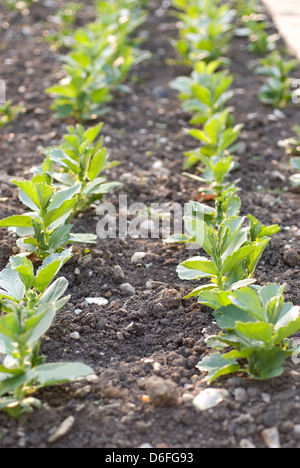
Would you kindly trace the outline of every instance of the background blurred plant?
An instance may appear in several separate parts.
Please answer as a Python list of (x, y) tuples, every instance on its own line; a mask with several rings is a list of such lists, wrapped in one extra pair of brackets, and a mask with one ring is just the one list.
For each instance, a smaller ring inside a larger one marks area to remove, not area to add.
[(265, 84), (260, 88), (259, 98), (263, 103), (271, 105), (275, 107), (284, 107), (291, 101), (292, 95), (292, 81), (290, 77), (290, 73), (298, 64), (297, 60), (284, 60), (280, 53), (278, 51), (274, 51), (265, 58), (260, 60), (260, 65), (256, 70), (256, 74), (267, 77)]
[(131, 90), (123, 84), (131, 68), (152, 55), (148, 52), (139, 48), (141, 40), (132, 38), (132, 32), (146, 20), (146, 15), (139, 5), (135, 5), (127, 0), (116, 0), (112, 2), (98, 1), (96, 6), (98, 12), (96, 21), (76, 30), (73, 36), (70, 53), (62, 59), (65, 61), (64, 69), (67, 76), (57, 85), (52, 86), (45, 91), (56, 96), (52, 108), (56, 112), (55, 117), (60, 118), (73, 117), (77, 120), (83, 121), (96, 119), (107, 112), (109, 108), (108, 104), (113, 100), (113, 91), (120, 91), (127, 92)]
[(27, 112), (26, 111), (25, 107), (21, 105), (13, 106), (11, 100), (8, 100), (5, 104), (1, 104), (0, 107), (0, 128), (10, 123), (21, 113)]
[(83, 3), (69, 2), (67, 4), (57, 10), (53, 15), (48, 17), (47, 19), (50, 24), (50, 28), (46, 24), (46, 28), (43, 32), (46, 42), (47, 41), (54, 45), (57, 49), (63, 46), (70, 47), (72, 43), (73, 39), (74, 31), (74, 27), (77, 19), (77, 15), (79, 11), (84, 7)]

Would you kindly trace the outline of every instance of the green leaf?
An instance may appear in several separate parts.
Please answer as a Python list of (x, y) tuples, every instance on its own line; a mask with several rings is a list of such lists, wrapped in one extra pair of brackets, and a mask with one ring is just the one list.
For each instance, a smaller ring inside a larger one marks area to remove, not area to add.
[[(295, 333), (300, 330), (300, 317), (295, 320), (290, 322), (285, 326), (283, 326), (278, 329), (275, 327), (276, 332), (273, 338), (274, 343), (277, 344), (281, 344), (284, 339), (289, 337)], [(297, 307), (298, 311), (299, 314), (299, 307)]]
[(0, 221), (0, 227), (32, 227), (32, 219), (30, 216), (24, 215), (15, 215), (4, 219)]
[(80, 191), (81, 185), (76, 185), (76, 186), (68, 188), (64, 190), (59, 191), (53, 198), (48, 208), (48, 212), (55, 210), (60, 209), (64, 203), (64, 202), (69, 201), (71, 201), (72, 197)]
[[(23, 372), (16, 376), (8, 378), (1, 382), (0, 383), (0, 396), (1, 396), (14, 393), (17, 389), (21, 388), (26, 382), (29, 382), (32, 377), (32, 372), (30, 371), (25, 371), (27, 372)], [(1, 404), (1, 399), (0, 402)]]
[(69, 224), (63, 224), (63, 225), (54, 230), (52, 234), (50, 236), (48, 246), (49, 249), (55, 251), (69, 243), (70, 237), (70, 231), (73, 225)]
[(237, 372), (240, 370), (240, 366), (235, 359), (227, 359), (218, 353), (214, 353), (207, 357), (206, 357), (199, 362), (196, 367), (203, 372), (208, 372), (209, 384), (219, 377), (222, 376)]
[(270, 344), (272, 341), (272, 339), (274, 328), (273, 324), (262, 322), (248, 323), (242, 322), (236, 322), (235, 327), (238, 334), (248, 338), (255, 341), (260, 341), (266, 344)]
[(96, 243), (97, 241), (97, 236), (93, 234), (75, 234), (71, 233), (70, 236), (70, 242), (87, 243)]
[(250, 235), (251, 239), (253, 242), (262, 237), (267, 237), (272, 235), (280, 231), (280, 227), (278, 225), (266, 226), (265, 226), (260, 222), (253, 216), (252, 215), (248, 215), (248, 217), (250, 221)]
[(64, 294), (68, 287), (68, 281), (63, 277), (59, 278), (44, 291), (38, 302), (39, 305), (43, 304), (52, 303), (56, 303), (61, 297)]
[(226, 306), (230, 304), (229, 295), (232, 293), (229, 291), (221, 291), (217, 289), (213, 289), (209, 291), (202, 291), (199, 295), (199, 303), (204, 304), (213, 309), (218, 309), (221, 307)]
[(50, 185), (46, 183), (36, 183), (35, 186), (36, 186), (36, 190), (38, 197), (41, 209), (44, 210), (47, 206), (50, 200), (53, 193), (53, 187)]
[(264, 238), (259, 241), (261, 242), (253, 243), (253, 249), (249, 254), (248, 258), (247, 259), (247, 266), (249, 273), (250, 276), (252, 276), (262, 255), (271, 239), (267, 238)]
[(39, 212), (40, 206), (40, 202), (37, 193), (35, 185), (32, 181), (24, 181), (12, 180), (12, 181), (15, 185), (19, 187), (20, 190), (19, 197), (22, 202), (32, 210), (36, 212)]
[(230, 291), (234, 291), (241, 288), (248, 286), (256, 282), (256, 279), (250, 278), (246, 278), (248, 279), (237, 281), (239, 282), (234, 283), (230, 285)]
[[(184, 297), (184, 299), (187, 299), (192, 297), (199, 296), (199, 294), (203, 291), (212, 290), (210, 289), (214, 289), (217, 287), (213, 284), (209, 283), (209, 284), (202, 285), (194, 289), (191, 293)], [(200, 299), (199, 297), (199, 302), (201, 302)]]
[(19, 274), (10, 263), (5, 269), (0, 272), (0, 287), (7, 291), (8, 295), (15, 299), (16, 301), (20, 301), (24, 298), (25, 292), (25, 288), (24, 284), (21, 279)]
[(89, 66), (90, 62), (90, 60), (86, 53), (83, 51), (78, 50), (70, 54), (70, 57), (75, 61), (80, 64), (83, 69), (87, 68)]
[(258, 380), (265, 380), (273, 378), (280, 376), (283, 372), (283, 364), (285, 360), (285, 355), (284, 351), (277, 349), (265, 349), (256, 352), (251, 356), (250, 363), (250, 375)]
[(297, 320), (300, 315), (300, 308), (299, 306), (295, 306), (294, 307), (292, 303), (283, 303), (280, 315), (278, 319), (275, 323), (275, 328), (276, 330), (287, 325), (291, 322)]
[(16, 341), (20, 333), (20, 329), (19, 322), (16, 317), (17, 314), (11, 313), (4, 316), (0, 317), (0, 353), (13, 355), (16, 348)]
[(39, 292), (43, 293), (47, 287), (64, 264), (70, 259), (72, 255), (71, 250), (66, 250), (65, 252), (53, 254), (46, 259), (38, 270), (36, 276), (34, 280), (34, 286)]
[(191, 239), (191, 237), (183, 234), (177, 234), (170, 236), (166, 239), (163, 240), (164, 243), (185, 243), (190, 241)]
[(37, 342), (47, 331), (50, 327), (54, 319), (56, 311), (54, 304), (43, 304), (39, 306), (35, 314), (26, 321), (26, 326), (27, 332), (26, 337), (26, 341), (29, 345)]
[(35, 374), (40, 385), (41, 386), (61, 384), (67, 382), (81, 380), (92, 374), (93, 374), (93, 370), (88, 366), (84, 364), (77, 362), (71, 363), (55, 363), (45, 364), (38, 366), (35, 370)]
[(217, 276), (218, 272), (213, 262), (204, 257), (193, 257), (179, 265), (177, 268), (177, 272), (180, 279), (187, 280), (197, 279), (202, 278), (212, 278)]
[[(64, 201), (59, 207), (48, 212), (45, 217), (44, 220), (45, 228), (46, 226), (49, 230), (53, 230), (61, 224), (63, 223), (66, 218), (68, 218), (72, 211), (77, 201), (74, 197), (73, 199)], [(61, 219), (64, 218), (63, 220)]]
[(88, 176), (90, 181), (94, 180), (99, 174), (103, 168), (105, 164), (106, 160), (106, 150), (107, 149), (103, 148), (95, 154), (92, 159), (88, 170)]
[(65, 86), (60, 85), (56, 85), (46, 89), (45, 92), (49, 94), (54, 94), (65, 97), (70, 98), (75, 98), (76, 96), (76, 90), (67, 85)]
[(231, 304), (229, 306), (223, 307), (218, 308), (214, 314), (214, 316), (220, 328), (227, 330), (228, 329), (234, 329), (237, 322), (244, 322), (246, 323), (251, 322), (255, 322), (255, 318), (250, 314), (246, 311)]
[(117, 188), (122, 186), (122, 183), (118, 182), (110, 182), (94, 185), (93, 184), (93, 188), (91, 187), (93, 183), (99, 179), (95, 178), (94, 181), (87, 185), (87, 186), (84, 191), (84, 193), (95, 195), (99, 195), (107, 193)]
[(291, 158), (290, 162), (291, 166), (300, 172), (300, 157), (293, 157), (295, 158)]
[(264, 320), (264, 311), (261, 302), (260, 298), (256, 292), (253, 289), (246, 287), (238, 290), (230, 297), (231, 302), (237, 307), (245, 311), (252, 316), (258, 320)]
[(51, 151), (50, 155), (51, 161), (58, 165), (59, 166), (64, 168), (68, 171), (70, 171), (74, 173), (74, 174), (78, 174), (79, 170), (78, 161), (73, 159), (64, 151), (60, 149), (55, 149)]
[(34, 276), (33, 265), (31, 261), (30, 261), (25, 257), (18, 256), (14, 256), (10, 258), (10, 261), (13, 269), (17, 271), (26, 289), (27, 290), (31, 288), (34, 280)]
[(89, 141), (90, 144), (96, 139), (102, 129), (103, 125), (103, 123), (99, 123), (99, 124), (93, 127), (88, 128), (84, 133), (84, 138)]
[(281, 296), (283, 293), (286, 285), (282, 285), (274, 283), (269, 283), (265, 286), (261, 287), (258, 291), (258, 293), (261, 299), (261, 301), (264, 307), (266, 307), (270, 300), (271, 300), (276, 296)]
[(70, 187), (76, 185), (76, 181), (74, 177), (70, 174), (68, 173), (50, 172), (50, 176), (56, 181), (60, 182), (62, 184)]
[(254, 246), (246, 246), (242, 247), (237, 251), (228, 257), (226, 259), (223, 264), (222, 269), (222, 273), (223, 275), (227, 272), (237, 267), (238, 264), (246, 260), (249, 255), (254, 248)]
[(200, 245), (206, 250), (204, 246), (204, 245), (209, 247), (210, 246), (208, 237), (208, 227), (206, 223), (202, 220), (195, 218), (191, 219), (188, 219), (185, 223), (185, 228), (188, 233), (192, 236), (195, 237), (195, 242)]
[(210, 90), (204, 86), (203, 86), (198, 83), (196, 83), (192, 85), (191, 88), (196, 98), (200, 101), (211, 107), (212, 103)]

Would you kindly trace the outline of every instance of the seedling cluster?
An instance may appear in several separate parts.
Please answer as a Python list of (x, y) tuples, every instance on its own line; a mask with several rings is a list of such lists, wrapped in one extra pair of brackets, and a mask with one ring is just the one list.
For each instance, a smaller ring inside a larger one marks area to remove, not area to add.
[(70, 42), (70, 52), (63, 59), (65, 63), (64, 67), (65, 77), (59, 84), (50, 87), (45, 91), (55, 97), (52, 109), (56, 111), (55, 116), (59, 118), (66, 118), (73, 117), (78, 120), (85, 121), (96, 119), (106, 113), (109, 109), (109, 104), (114, 98), (113, 91), (129, 91), (129, 87), (125, 86), (124, 81), (133, 67), (151, 56), (148, 52), (139, 48), (140, 39), (132, 37), (133, 33), (146, 20), (146, 14), (140, 3), (132, 0), (112, 0), (108, 2), (98, 0), (96, 4), (96, 20), (85, 27), (76, 30)]
[(45, 359), (39, 355), (40, 339), (51, 325), (56, 313), (67, 303), (69, 296), (62, 297), (68, 286), (68, 281), (63, 277), (54, 280), (60, 269), (72, 256), (72, 249), (66, 248), (68, 244), (76, 242), (95, 243), (97, 237), (93, 234), (75, 234), (71, 232), (71, 219), (77, 211), (84, 210), (110, 190), (118, 186), (118, 183), (108, 183), (104, 177), (97, 176), (109, 166), (102, 138), (95, 142), (103, 125), (99, 124), (86, 130), (80, 125), (69, 128), (69, 132), (60, 147), (46, 149), (47, 157), (40, 168), (35, 168), (35, 174), (32, 180), (12, 180), (18, 188), (20, 201), (31, 211), (1, 220), (0, 226), (15, 230), (18, 237), (17, 243), (21, 253), (10, 258), (9, 264), (0, 274), (0, 291), (1, 309), (4, 314), (0, 319), (0, 353), (7, 355), (0, 369), (0, 408), (15, 417), (19, 417), (24, 412), (39, 406), (39, 401), (31, 396), (37, 389), (43, 386), (81, 379), (92, 373), (92, 368), (81, 363), (69, 363), (45, 364)]

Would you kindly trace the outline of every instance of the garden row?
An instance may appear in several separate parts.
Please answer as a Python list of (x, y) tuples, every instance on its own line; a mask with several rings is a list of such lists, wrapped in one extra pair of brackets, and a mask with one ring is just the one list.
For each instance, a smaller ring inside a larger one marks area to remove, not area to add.
[[(0, 353), (6, 356), (0, 368), (0, 408), (15, 417), (40, 406), (40, 402), (30, 395), (40, 387), (82, 379), (93, 373), (91, 368), (81, 363), (57, 363), (45, 364), (45, 357), (40, 355), (40, 339), (50, 327), (58, 310), (64, 307), (71, 296), (63, 297), (69, 282), (63, 277), (55, 279), (63, 265), (72, 257), (72, 248), (67, 248), (68, 244), (76, 242), (96, 243), (96, 236), (92, 234), (73, 234), (71, 220), (75, 214), (100, 201), (103, 195), (121, 184), (117, 182), (108, 183), (101, 173), (116, 163), (109, 163), (102, 138), (98, 139), (103, 123), (87, 129), (78, 123), (75, 127), (69, 127), (63, 143), (59, 146), (45, 149), (45, 159), (41, 166), (35, 168), (32, 180), (12, 180), (19, 189), (19, 199), (30, 211), (20, 215), (12, 216), (0, 221), (0, 227), (6, 227), (15, 231), (19, 238), (17, 243), (21, 253), (11, 257), (7, 266), (0, 274), (2, 314), (0, 321)], [(146, 18), (144, 11), (131, 0), (95, 3), (100, 12), (94, 22), (72, 34), (71, 52), (65, 57), (68, 84), (56, 86), (47, 91), (61, 94), (53, 106), (59, 111), (57, 117), (74, 116), (77, 121), (94, 118), (108, 110), (102, 106), (112, 99), (111, 89), (120, 86), (131, 67), (148, 54), (131, 45), (128, 37)], [(16, 114), (17, 108), (12, 109), (8, 102), (5, 123), (10, 121), (9, 112)]]
[[(191, 176), (208, 187), (208, 193), (213, 194), (215, 201), (214, 207), (195, 202), (189, 205), (189, 215), (185, 219), (188, 236), (170, 238), (167, 242), (198, 242), (209, 257), (199, 256), (190, 258), (179, 265), (177, 271), (180, 279), (189, 281), (207, 278), (210, 282), (197, 287), (186, 298), (197, 296), (199, 303), (214, 309), (214, 316), (222, 332), (217, 336), (208, 337), (207, 344), (220, 352), (204, 357), (197, 367), (202, 371), (207, 371), (210, 383), (219, 376), (241, 371), (254, 379), (262, 380), (281, 375), (285, 359), (296, 352), (289, 337), (300, 329), (299, 307), (284, 301), (285, 285), (270, 283), (264, 286), (257, 285), (253, 275), (272, 235), (279, 231), (279, 225), (265, 226), (250, 213), (247, 218), (240, 216), (241, 201), (238, 195), (238, 181), (228, 182), (230, 173), (235, 169), (237, 163), (232, 153), (242, 126), (234, 123), (234, 117), (225, 105), (232, 95), (229, 89), (232, 81), (227, 69), (228, 61), (223, 57), (233, 32), (233, 20), (236, 14), (229, 6), (218, 1), (189, 1), (174, 0), (173, 5), (182, 11), (177, 15), (181, 22), (180, 39), (174, 44), (185, 63), (194, 68), (191, 77), (179, 77), (171, 84), (178, 92), (185, 111), (192, 113), (191, 123), (201, 125), (202, 129), (192, 129), (188, 133), (202, 143), (201, 147), (186, 154), (185, 169), (197, 165), (202, 177)], [(291, 83), (288, 72), (297, 65), (295, 60), (286, 62), (279, 52), (271, 52), (262, 62), (257, 72), (268, 77), (260, 92), (260, 101), (279, 107), (285, 106), (291, 99)], [(265, 30), (264, 23), (255, 21), (256, 5), (239, 1), (236, 5), (238, 15), (244, 24), (242, 30), (250, 36), (250, 50), (256, 53), (269, 52), (274, 46)]]

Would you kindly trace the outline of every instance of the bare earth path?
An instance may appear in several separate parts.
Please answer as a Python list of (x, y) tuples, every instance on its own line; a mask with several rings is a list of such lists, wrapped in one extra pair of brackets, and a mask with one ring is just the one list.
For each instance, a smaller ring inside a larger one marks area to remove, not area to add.
[(300, 0), (263, 0), (270, 12), (273, 18), (276, 23), (279, 30), (285, 39), (289, 46), (297, 56), (300, 60)]

